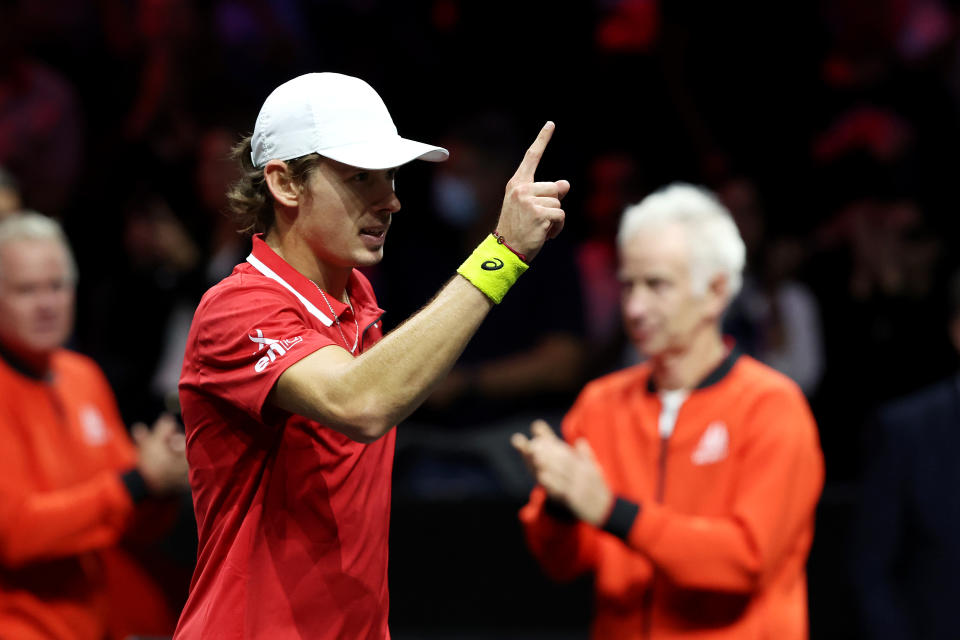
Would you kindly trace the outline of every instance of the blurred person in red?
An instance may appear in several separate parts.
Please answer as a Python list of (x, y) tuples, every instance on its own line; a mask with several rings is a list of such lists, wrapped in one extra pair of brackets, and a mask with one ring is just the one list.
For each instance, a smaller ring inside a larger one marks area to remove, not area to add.
[(740, 286), (746, 249), (729, 213), (709, 191), (676, 183), (653, 194), (624, 212), (618, 235), (623, 316), (627, 332), (646, 362), (590, 382), (563, 421), (563, 440), (542, 420), (532, 424), (532, 439), (517, 433), (512, 440), (539, 482), (520, 514), (531, 550), (552, 578), (563, 580), (590, 570), (595, 573), (595, 613), (591, 636), (598, 639), (751, 638), (801, 639), (808, 636), (805, 565), (813, 537), (814, 513), (825, 475), (816, 426), (801, 390), (792, 380), (735, 349), (721, 335), (720, 318)]
[(151, 497), (169, 495), (187, 488), (187, 469), (183, 440), (172, 417), (162, 416), (152, 428), (135, 424), (131, 443), (119, 414), (114, 397), (99, 367), (89, 359), (62, 347), (72, 331), (76, 274), (74, 259), (58, 223), (33, 212), (13, 216), (0, 223), (0, 387), (0, 440), (4, 442), (3, 470), (0, 480), (0, 637), (21, 640), (99, 640), (125, 637), (132, 633), (170, 633), (173, 619), (161, 588), (120, 544), (125, 536), (142, 538), (156, 533), (156, 517), (163, 514)]

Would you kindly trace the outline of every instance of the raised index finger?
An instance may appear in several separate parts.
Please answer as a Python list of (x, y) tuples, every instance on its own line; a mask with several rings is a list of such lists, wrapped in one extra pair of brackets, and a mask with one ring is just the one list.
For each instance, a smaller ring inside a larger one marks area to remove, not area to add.
[(514, 175), (515, 180), (527, 182), (532, 182), (534, 178), (535, 172), (545, 149), (552, 136), (555, 126), (552, 121), (547, 121), (543, 127), (535, 140), (525, 153), (524, 157)]

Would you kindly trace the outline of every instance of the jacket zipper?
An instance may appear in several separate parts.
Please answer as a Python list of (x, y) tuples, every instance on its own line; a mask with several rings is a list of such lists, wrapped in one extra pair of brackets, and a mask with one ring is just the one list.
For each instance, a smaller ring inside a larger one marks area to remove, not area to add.
[[(642, 604), (643, 618), (642, 638), (650, 639), (652, 630), (652, 612), (654, 592), (654, 588), (658, 577), (656, 568), (654, 566), (650, 582), (650, 586), (644, 596)], [(658, 473), (656, 487), (655, 501), (659, 504), (663, 503), (665, 488), (665, 482), (669, 437), (661, 437), (658, 464)]]

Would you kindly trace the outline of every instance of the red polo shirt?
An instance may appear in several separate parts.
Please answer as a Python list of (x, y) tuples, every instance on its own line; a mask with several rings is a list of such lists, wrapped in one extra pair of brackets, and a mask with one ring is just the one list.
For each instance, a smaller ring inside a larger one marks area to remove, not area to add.
[[(370, 444), (362, 444), (318, 423), (264, 404), (283, 370), (321, 347), (336, 345), (362, 353), (382, 337), (380, 314), (371, 285), (361, 273), (353, 271), (347, 288), (354, 310), (327, 295), (255, 237), (251, 256), (205, 295), (196, 312), (188, 340), (180, 385), (180, 398), (186, 431), (190, 478), (199, 533), (198, 558), (189, 596), (175, 638), (262, 639), (388, 638), (387, 549), (395, 430)], [(327, 300), (341, 323), (338, 329)]]

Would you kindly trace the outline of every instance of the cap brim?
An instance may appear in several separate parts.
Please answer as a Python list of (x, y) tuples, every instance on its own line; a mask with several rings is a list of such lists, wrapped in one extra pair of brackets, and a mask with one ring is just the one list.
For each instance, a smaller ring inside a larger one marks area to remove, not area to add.
[(374, 170), (387, 169), (400, 166), (417, 159), (433, 162), (440, 162), (448, 159), (449, 153), (446, 149), (396, 136), (397, 137), (347, 145), (316, 151), (321, 155), (342, 163), (359, 168)]

